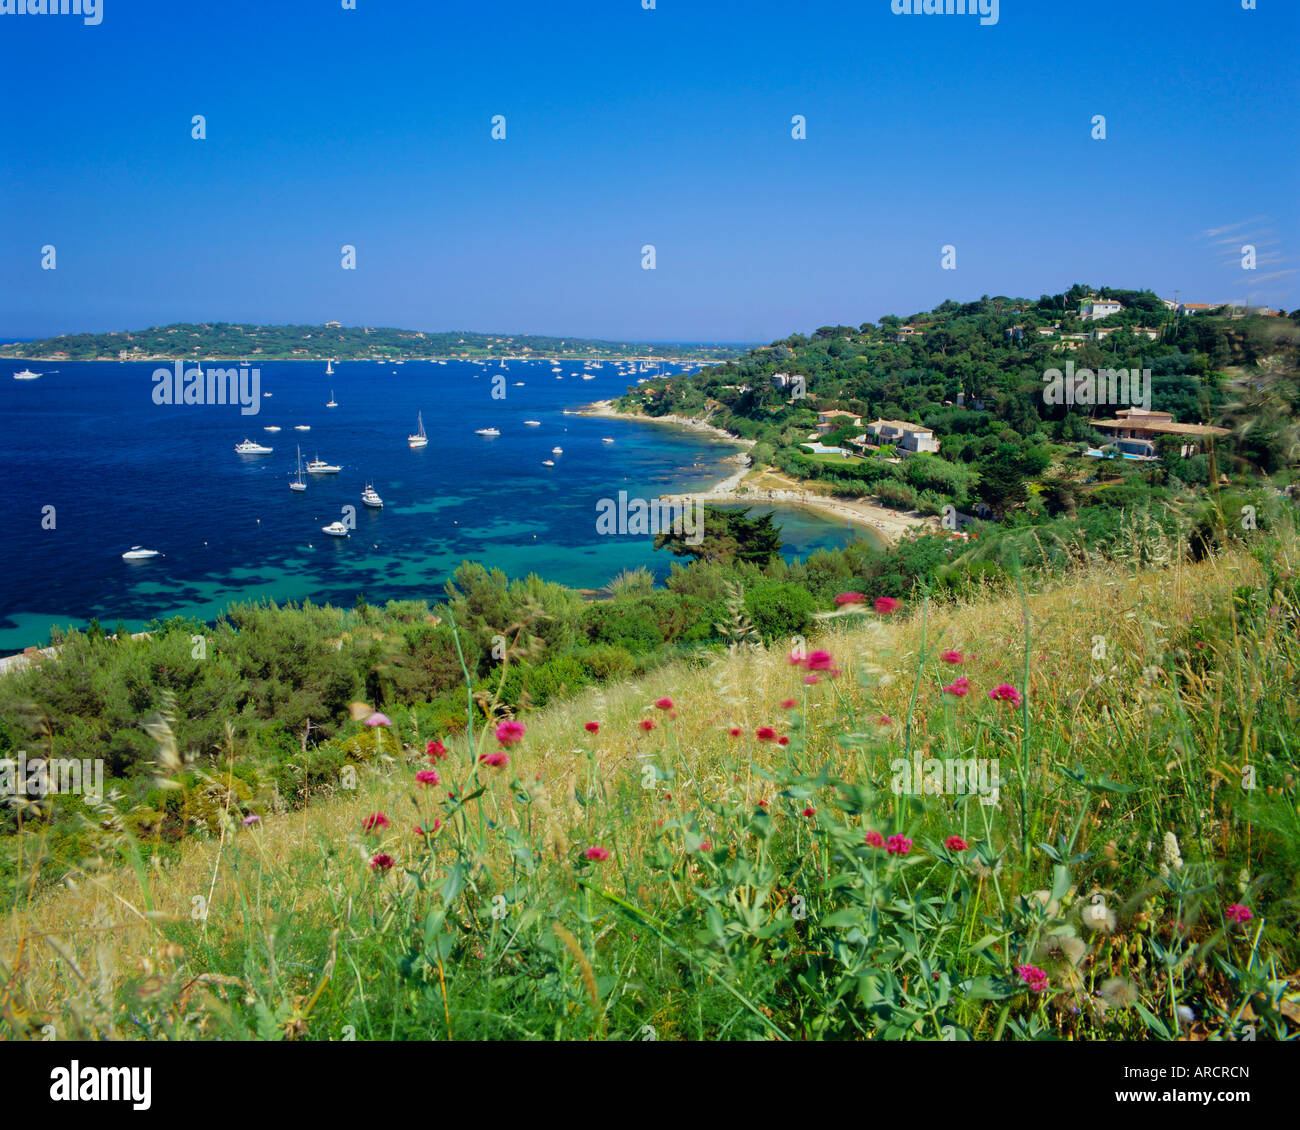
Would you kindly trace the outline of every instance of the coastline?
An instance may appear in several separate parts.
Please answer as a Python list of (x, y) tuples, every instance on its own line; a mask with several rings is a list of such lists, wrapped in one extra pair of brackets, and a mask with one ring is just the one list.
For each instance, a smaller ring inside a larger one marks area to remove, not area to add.
[[(662, 496), (669, 501), (732, 504), (759, 504), (766, 502), (797, 506), (836, 518), (842, 518), (854, 524), (874, 531), (886, 547), (892, 547), (911, 531), (938, 527), (937, 519), (914, 512), (899, 512), (866, 499), (848, 499), (822, 495), (798, 489), (796, 480), (790, 480), (773, 469), (744, 466), (705, 491)], [(724, 439), (747, 450), (757, 442), (735, 436), (718, 427), (693, 418), (675, 415), (655, 416), (615, 411), (612, 400), (602, 400), (577, 411), (578, 415), (666, 424)], [(742, 490), (743, 481), (754, 469), (790, 482), (792, 490)]]

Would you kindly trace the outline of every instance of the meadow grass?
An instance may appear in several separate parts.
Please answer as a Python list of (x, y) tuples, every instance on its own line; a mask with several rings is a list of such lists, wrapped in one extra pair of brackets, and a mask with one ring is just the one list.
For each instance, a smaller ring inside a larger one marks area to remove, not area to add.
[[(816, 639), (700, 656), (524, 714), (522, 739), (503, 746), (481, 711), (465, 737), (420, 733), (406, 717), (375, 729), (387, 754), (330, 797), (247, 826), (227, 818), (218, 835), (145, 860), (126, 825), (101, 811), (100, 858), (79, 861), (59, 889), (19, 898), (0, 928), (0, 1031), (6, 1038), (591, 1039), (1191, 1039), (1288, 1038), (1297, 1032), (1297, 600), (1298, 539), (1289, 532), (1255, 548), (1161, 569), (1087, 568), (1030, 593), (911, 603), (892, 612), (854, 603), (823, 619)], [(996, 771), (980, 791), (956, 792), (946, 762)], [(165, 722), (155, 727), (162, 777), (180, 778)], [(43, 851), (39, 831), (24, 842), (33, 860)], [(446, 756), (428, 760), (429, 740), (444, 740)], [(415, 771), (433, 768), (439, 783), (418, 783)]]

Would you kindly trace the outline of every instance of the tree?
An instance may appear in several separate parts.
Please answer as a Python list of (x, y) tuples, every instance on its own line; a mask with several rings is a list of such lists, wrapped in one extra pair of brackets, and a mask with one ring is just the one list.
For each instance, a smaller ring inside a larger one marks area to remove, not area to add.
[(705, 506), (700, 522), (702, 537), (698, 544), (690, 544), (687, 531), (665, 531), (655, 536), (654, 549), (667, 548), (676, 556), (689, 556), (703, 561), (732, 563), (740, 562), (766, 566), (778, 555), (781, 547), (780, 527), (774, 525), (772, 511), (757, 517), (750, 517), (750, 508), (727, 510)]

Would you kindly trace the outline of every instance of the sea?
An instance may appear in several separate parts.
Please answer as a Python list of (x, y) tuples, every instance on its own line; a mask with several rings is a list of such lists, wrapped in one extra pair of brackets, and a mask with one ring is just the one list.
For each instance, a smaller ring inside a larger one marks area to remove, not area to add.
[[(726, 441), (667, 425), (572, 414), (593, 401), (621, 396), (639, 377), (608, 362), (590, 369), (580, 361), (459, 362), (337, 362), (330, 376), (323, 361), (261, 362), (255, 415), (237, 405), (157, 403), (155, 373), (171, 362), (7, 362), (0, 374), (0, 474), (8, 492), (0, 536), (0, 655), (47, 644), (51, 627), (84, 628), (93, 617), (111, 631), (120, 622), (137, 632), (151, 619), (185, 614), (211, 623), (233, 602), (268, 599), (348, 606), (402, 599), (438, 600), (459, 564), (475, 560), (517, 579), (532, 574), (577, 588), (600, 589), (621, 571), (645, 566), (662, 581), (675, 558), (645, 535), (597, 533), (600, 501), (703, 490), (737, 470), (724, 459), (740, 450)], [(865, 536), (861, 529), (794, 507), (765, 504), (754, 511), (775, 510), (787, 557), (801, 556)], [(306, 475), (307, 491), (291, 491), (300, 446), (303, 463), (318, 457), (343, 469), (336, 475)], [(234, 446), (247, 438), (274, 450), (267, 455), (239, 455)], [(137, 545), (160, 551), (156, 558), (129, 562), (120, 555)], [(339, 520), (356, 525), (345, 539), (325, 535), (322, 527)], [(367, 483), (383, 498), (382, 511), (360, 504)], [(421, 412), (429, 445), (408, 448)], [(13, 381), (8, 367), (41, 372), (38, 380)], [(501, 432), (496, 438), (475, 434), (488, 426)]]

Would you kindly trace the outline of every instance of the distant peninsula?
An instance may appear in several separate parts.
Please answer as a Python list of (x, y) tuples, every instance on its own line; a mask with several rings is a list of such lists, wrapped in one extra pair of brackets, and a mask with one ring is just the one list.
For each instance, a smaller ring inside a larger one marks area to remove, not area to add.
[(64, 335), (28, 342), (11, 342), (0, 345), (0, 357), (49, 361), (143, 361), (190, 358), (208, 360), (345, 360), (368, 361), (483, 358), (555, 358), (717, 362), (741, 356), (748, 350), (740, 345), (676, 343), (658, 344), (457, 331), (436, 333), (389, 328), (347, 327), (333, 321), (320, 325), (262, 325), (223, 323), (180, 323), (134, 331)]

